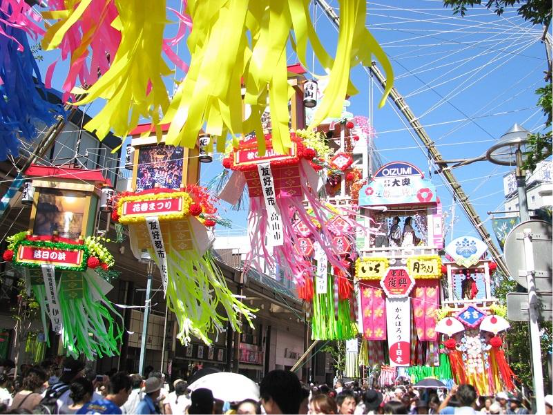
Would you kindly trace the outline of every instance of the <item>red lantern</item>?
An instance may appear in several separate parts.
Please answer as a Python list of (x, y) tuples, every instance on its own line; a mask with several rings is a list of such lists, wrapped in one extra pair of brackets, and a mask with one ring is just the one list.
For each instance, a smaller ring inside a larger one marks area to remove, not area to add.
[(498, 348), (502, 346), (503, 342), (501, 338), (497, 336), (493, 336), (489, 341), (489, 343), (492, 347), (497, 348)]
[(450, 350), (454, 350), (456, 347), (456, 340), (453, 338), (449, 338), (444, 342), (444, 346), (448, 349)]

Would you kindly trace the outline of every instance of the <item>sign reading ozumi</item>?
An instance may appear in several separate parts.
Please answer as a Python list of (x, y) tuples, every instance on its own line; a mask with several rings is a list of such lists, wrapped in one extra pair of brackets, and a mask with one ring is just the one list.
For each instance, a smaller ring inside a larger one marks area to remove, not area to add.
[(415, 285), (414, 279), (410, 276), (406, 267), (390, 267), (387, 271), (385, 277), (381, 281), (381, 285), (388, 297), (393, 298), (400, 298), (407, 297)]

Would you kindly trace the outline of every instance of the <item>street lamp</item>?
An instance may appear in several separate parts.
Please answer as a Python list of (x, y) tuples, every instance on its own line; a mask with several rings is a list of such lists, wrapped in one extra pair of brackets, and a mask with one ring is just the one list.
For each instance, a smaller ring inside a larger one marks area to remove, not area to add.
[(516, 166), (515, 176), (516, 176), (519, 204), (520, 218), (521, 222), (525, 222), (530, 219), (528, 209), (526, 192), (525, 173), (523, 169), (523, 157), (526, 150), (526, 144), (528, 140), (529, 131), (515, 123), (499, 140), (498, 142), (489, 149), (486, 154), (486, 158), (492, 163), (507, 166)]
[[(496, 144), (487, 151), (486, 157), (491, 163), (508, 166), (516, 166), (516, 176), (519, 204), (520, 219), (522, 223), (529, 221), (529, 217), (526, 193), (525, 173), (522, 167), (524, 162), (523, 158), (528, 140), (529, 131), (515, 123), (499, 140)], [(541, 360), (541, 350), (538, 320), (539, 316), (539, 302), (536, 291), (534, 276), (535, 271), (534, 260), (530, 229), (524, 229), (524, 243), (526, 276), (527, 282), (529, 310), (529, 318), (534, 391), (537, 413), (545, 407), (544, 394), (543, 371)]]

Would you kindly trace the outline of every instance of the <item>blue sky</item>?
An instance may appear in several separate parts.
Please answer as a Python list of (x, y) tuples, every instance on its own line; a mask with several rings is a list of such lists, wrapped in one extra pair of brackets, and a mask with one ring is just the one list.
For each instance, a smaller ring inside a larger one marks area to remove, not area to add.
[[(496, 140), (516, 122), (525, 126), (528, 130), (539, 131), (545, 119), (536, 105), (537, 97), (533, 91), (543, 84), (543, 72), (546, 67), (545, 49), (540, 40), (542, 29), (524, 22), (513, 8), (500, 17), (482, 7), (470, 9), (466, 17), (455, 16), (440, 0), (386, 1), (368, 2), (367, 25), (390, 58), (395, 72), (395, 85), (426, 129), (445, 159), (471, 158), (482, 155)], [(428, 177), (434, 166), (430, 166), (425, 151), (390, 100), (383, 109), (372, 109), (370, 103), (380, 101), (381, 92), (363, 68), (358, 67), (351, 73), (360, 94), (351, 98), (350, 112), (371, 118), (378, 135), (375, 142), (383, 162), (402, 160), (413, 163), (422, 169)], [(454, 170), (455, 175), (462, 185), (487, 228), (491, 232), (488, 211), (502, 210), (503, 192), (503, 175), (511, 169), (481, 162)], [(454, 204), (451, 195), (440, 176), (432, 174), (447, 216), (446, 225), (451, 229), (448, 238), (476, 234), (461, 209)], [(317, 31), (328, 51), (334, 55), (337, 32), (319, 7), (313, 13)], [(236, 232), (245, 232), (246, 212), (235, 213), (223, 204), (220, 210), (222, 215), (233, 220)], [(220, 172), (220, 163), (203, 164), (203, 182)], [(41, 52), (45, 60), (40, 64), (43, 75), (48, 64), (58, 57), (58, 52)], [(54, 87), (60, 88), (67, 65), (60, 63), (54, 79)], [(86, 108), (92, 116), (102, 107), (100, 102)], [(177, 2), (171, 0), (168, 4), (178, 9)], [(289, 63), (296, 62), (295, 56), (291, 52)], [(184, 45), (179, 49), (179, 54), (185, 55)], [(337, 1), (333, 0), (330, 5), (337, 8)], [(316, 72), (321, 73), (320, 67), (315, 66)], [(166, 84), (170, 87), (172, 80), (168, 79)]]

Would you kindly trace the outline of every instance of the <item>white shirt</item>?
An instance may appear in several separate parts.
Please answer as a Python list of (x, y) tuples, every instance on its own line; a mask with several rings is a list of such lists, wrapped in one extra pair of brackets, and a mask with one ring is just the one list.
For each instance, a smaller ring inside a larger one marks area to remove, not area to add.
[(123, 414), (131, 414), (135, 413), (139, 403), (141, 402), (143, 396), (142, 392), (140, 388), (137, 388), (132, 390), (127, 401), (121, 408)]
[(0, 401), (1, 403), (5, 403), (8, 407), (10, 406), (13, 400), (13, 398), (9, 392), (6, 388), (0, 388)]
[(184, 394), (177, 397), (175, 392), (171, 392), (168, 397), (165, 403), (170, 405), (171, 410), (172, 414), (179, 415), (184, 415), (187, 407), (191, 404), (191, 399)]

